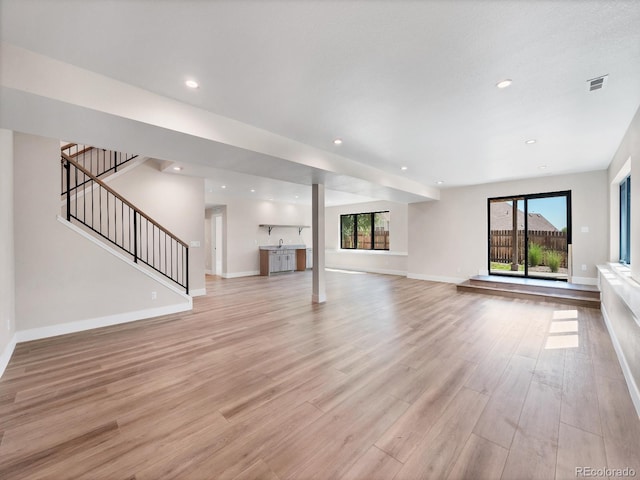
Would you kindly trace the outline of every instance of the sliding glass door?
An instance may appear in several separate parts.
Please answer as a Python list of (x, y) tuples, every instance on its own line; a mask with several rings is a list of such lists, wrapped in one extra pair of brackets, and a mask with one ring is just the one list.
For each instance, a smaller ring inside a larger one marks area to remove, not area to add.
[(488, 199), (488, 268), (491, 275), (503, 275), (560, 280), (566, 281), (568, 277), (569, 246), (571, 242), (571, 196), (569, 191), (522, 195)]
[(499, 199), (489, 199), (489, 268), (490, 274), (501, 274), (513, 276), (524, 276), (525, 272), (524, 257), (525, 259), (524, 236), (524, 197), (510, 197)]

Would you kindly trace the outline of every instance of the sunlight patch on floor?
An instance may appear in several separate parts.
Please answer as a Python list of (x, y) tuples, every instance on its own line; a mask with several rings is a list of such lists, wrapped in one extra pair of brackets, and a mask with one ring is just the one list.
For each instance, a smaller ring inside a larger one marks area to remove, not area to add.
[(335, 272), (342, 273), (351, 274), (364, 275), (367, 273), (365, 272), (355, 271), (338, 269), (326, 268), (325, 267), (325, 271)]
[(549, 330), (549, 334), (544, 348), (548, 350), (553, 349), (557, 349), (578, 348), (579, 344), (578, 325), (578, 310), (557, 310), (553, 312), (552, 319)]
[(579, 344), (579, 340), (578, 335), (557, 335), (553, 336), (549, 336), (545, 345), (545, 349), (559, 349), (574, 348), (578, 348)]
[(556, 321), (552, 322), (549, 333), (571, 333), (578, 332), (578, 321)]
[(578, 317), (578, 311), (576, 310), (557, 310), (553, 312), (553, 320), (575, 319), (579, 318)]

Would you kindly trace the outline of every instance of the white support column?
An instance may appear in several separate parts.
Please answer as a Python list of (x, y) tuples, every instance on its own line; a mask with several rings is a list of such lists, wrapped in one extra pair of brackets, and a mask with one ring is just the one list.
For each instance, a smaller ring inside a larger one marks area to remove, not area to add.
[(325, 272), (325, 188), (323, 184), (312, 184), (312, 231), (313, 253), (313, 276), (312, 299), (312, 303), (324, 303), (326, 299)]

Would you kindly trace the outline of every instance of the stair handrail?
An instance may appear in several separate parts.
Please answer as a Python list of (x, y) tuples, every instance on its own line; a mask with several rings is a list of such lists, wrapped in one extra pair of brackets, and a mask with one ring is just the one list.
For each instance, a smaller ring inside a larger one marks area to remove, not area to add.
[[(67, 186), (65, 194), (66, 196), (66, 217), (67, 221), (71, 221), (71, 191), (80, 188), (87, 182), (70, 187), (70, 169), (68, 165), (71, 165), (88, 177), (97, 184), (130, 208), (134, 213), (134, 229), (136, 224), (136, 214), (144, 218), (151, 224), (163, 232), (169, 237), (185, 248), (186, 256), (185, 266), (186, 268), (185, 280), (186, 284), (183, 285), (152, 265), (150, 266), (177, 283), (185, 287), (188, 295), (189, 288), (188, 269), (189, 245), (183, 240), (140, 209), (104, 182), (65, 153), (61, 152), (62, 162), (68, 162), (67, 166), (63, 165), (66, 170), (66, 181)], [(134, 261), (136, 264), (139, 259), (148, 265), (148, 263), (138, 256), (137, 239), (137, 231), (134, 231), (134, 251), (129, 253), (134, 256)], [(113, 243), (112, 239), (105, 237)], [(121, 248), (125, 249), (124, 246), (118, 245)], [(83, 223), (80, 219), (74, 217)]]
[[(103, 149), (89, 145), (73, 143), (68, 143), (61, 146), (61, 154), (65, 154), (66, 151), (68, 151), (67, 155), (72, 158), (82, 157), (83, 160), (82, 165), (86, 167), (84, 160), (86, 154), (94, 150), (98, 152), (97, 154), (96, 163), (99, 168), (100, 163), (100, 152), (103, 151), (102, 162), (103, 171), (98, 168), (98, 172), (92, 172), (95, 176), (100, 177), (110, 172), (117, 172), (119, 167), (138, 157), (138, 154), (128, 154), (112, 150)], [(76, 147), (75, 153), (71, 153), (72, 147)], [(106, 152), (110, 152), (107, 160)], [(113, 153), (113, 158), (111, 158), (111, 153)], [(82, 150), (78, 149), (83, 146)], [(92, 161), (90, 157), (90, 162)]]

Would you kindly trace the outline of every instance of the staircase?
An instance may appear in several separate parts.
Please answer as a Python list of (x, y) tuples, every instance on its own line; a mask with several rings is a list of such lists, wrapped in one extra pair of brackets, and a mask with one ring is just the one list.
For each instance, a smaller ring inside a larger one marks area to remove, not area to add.
[(68, 156), (97, 177), (102, 179), (110, 174), (117, 172), (121, 167), (139, 156), (125, 153), (104, 149), (102, 149), (87, 145), (73, 143), (69, 143), (61, 146), (61, 153)]
[(63, 214), (67, 221), (80, 225), (131, 256), (134, 262), (144, 265), (175, 283), (189, 293), (189, 245), (115, 191), (99, 178), (115, 172), (123, 165), (138, 156), (75, 144), (66, 144), (61, 149), (61, 192), (64, 203)]
[(600, 291), (596, 286), (575, 284), (565, 282), (522, 278), (491, 276), (475, 276), (457, 286), (457, 291), (502, 296), (506, 297), (558, 303), (600, 309)]

